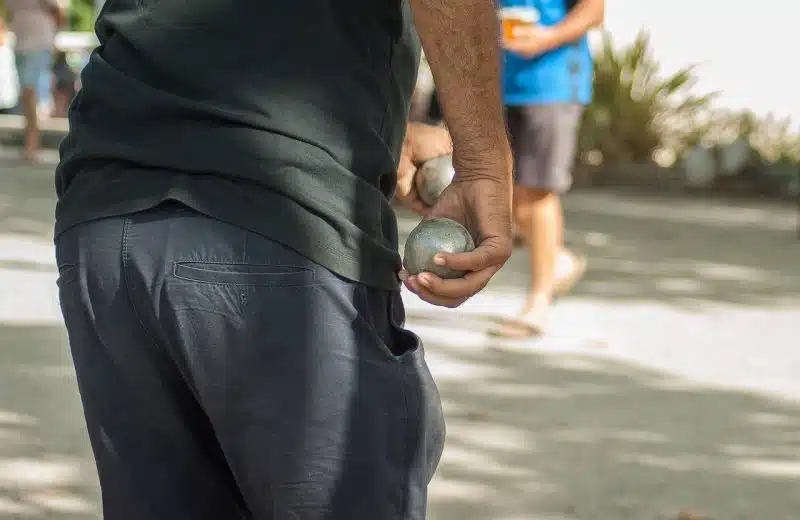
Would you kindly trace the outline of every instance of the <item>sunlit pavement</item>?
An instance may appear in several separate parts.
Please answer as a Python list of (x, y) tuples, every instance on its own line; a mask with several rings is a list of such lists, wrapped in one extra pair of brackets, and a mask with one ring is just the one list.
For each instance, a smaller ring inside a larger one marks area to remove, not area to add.
[[(800, 506), (800, 242), (796, 237), (792, 207), (622, 195), (609, 192), (575, 192), (566, 202), (570, 244), (590, 257), (590, 269), (584, 281), (556, 307), (552, 332), (545, 339), (520, 342), (497, 341), (484, 334), (496, 316), (515, 311), (521, 303), (526, 282), (524, 250), (519, 250), (486, 291), (457, 311), (437, 309), (406, 296), (410, 327), (425, 339), (428, 360), (440, 386), (449, 424), (447, 448), (431, 491), (432, 520), (672, 520), (684, 509), (718, 520), (796, 520)], [(99, 496), (57, 300), (51, 235), (53, 204), (52, 164), (34, 168), (15, 165), (9, 152), (0, 153), (0, 519), (90, 520), (99, 518)], [(416, 219), (404, 213), (400, 222), (405, 236)]]

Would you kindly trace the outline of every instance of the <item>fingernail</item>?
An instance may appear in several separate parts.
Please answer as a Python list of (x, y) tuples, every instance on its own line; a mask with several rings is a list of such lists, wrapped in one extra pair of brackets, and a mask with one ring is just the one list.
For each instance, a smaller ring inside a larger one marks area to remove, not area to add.
[(438, 265), (445, 265), (446, 261), (445, 257), (441, 255), (438, 254), (434, 256), (434, 263)]

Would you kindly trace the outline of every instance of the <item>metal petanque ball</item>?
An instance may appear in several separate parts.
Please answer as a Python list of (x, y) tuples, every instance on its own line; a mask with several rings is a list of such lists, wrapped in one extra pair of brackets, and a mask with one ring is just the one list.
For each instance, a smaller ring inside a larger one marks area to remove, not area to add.
[(446, 279), (459, 278), (466, 273), (434, 264), (433, 257), (440, 252), (454, 253), (469, 252), (475, 249), (474, 240), (466, 228), (454, 220), (443, 218), (433, 218), (435, 219), (424, 220), (412, 230), (405, 245), (403, 264), (406, 270), (413, 275), (423, 272), (429, 272)]
[(452, 182), (455, 172), (451, 155), (444, 155), (429, 160), (422, 164), (416, 173), (415, 178), (415, 185), (421, 199), (429, 206), (433, 206), (446, 188)]

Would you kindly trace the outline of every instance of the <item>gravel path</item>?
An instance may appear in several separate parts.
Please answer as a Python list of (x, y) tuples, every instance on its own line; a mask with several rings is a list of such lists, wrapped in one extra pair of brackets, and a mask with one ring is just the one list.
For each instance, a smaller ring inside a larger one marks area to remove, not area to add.
[[(552, 335), (539, 341), (505, 342), (490, 339), (484, 334), (493, 316), (514, 311), (521, 304), (525, 282), (525, 251), (519, 250), (486, 291), (457, 311), (438, 310), (407, 296), (409, 325), (425, 339), (428, 359), (440, 385), (449, 425), (447, 449), (431, 491), (431, 520), (675, 520), (683, 509), (718, 520), (795, 520), (800, 507), (800, 242), (794, 236), (795, 215), (791, 207), (749, 204), (739, 207), (720, 202), (582, 192), (567, 198), (568, 242), (590, 256), (590, 272), (575, 292), (558, 303)], [(52, 166), (20, 167), (0, 153), (0, 519), (89, 520), (99, 518), (97, 487), (56, 298), (52, 252)], [(401, 230), (405, 236), (416, 221), (409, 215), (401, 214)]]

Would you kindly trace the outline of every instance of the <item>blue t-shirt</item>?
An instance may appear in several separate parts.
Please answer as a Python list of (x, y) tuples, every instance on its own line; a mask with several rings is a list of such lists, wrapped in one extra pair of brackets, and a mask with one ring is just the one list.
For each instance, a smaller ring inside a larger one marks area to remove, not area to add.
[[(574, 42), (531, 59), (508, 52), (504, 52), (503, 77), (504, 100), (506, 105), (518, 105), (564, 103), (574, 103), (589, 104), (592, 96), (593, 65), (587, 37), (585, 36)], [(568, 11), (565, 0), (500, 0), (500, 7), (529, 6), (538, 9), (540, 19), (538, 23), (543, 26), (552, 26), (558, 24), (566, 15)]]

